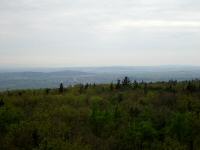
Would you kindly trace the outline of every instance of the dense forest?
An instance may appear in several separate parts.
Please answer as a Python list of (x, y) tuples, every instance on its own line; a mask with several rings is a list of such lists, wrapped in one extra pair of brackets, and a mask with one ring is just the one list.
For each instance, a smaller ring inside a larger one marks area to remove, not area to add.
[(0, 95), (0, 150), (93, 150), (200, 150), (200, 80), (176, 82), (178, 81), (147, 83), (143, 82), (131, 81), (126, 76), (123, 80), (116, 83), (96, 85), (97, 84), (82, 84), (66, 88), (61, 83), (59, 88), (55, 89), (21, 90), (1, 92)]

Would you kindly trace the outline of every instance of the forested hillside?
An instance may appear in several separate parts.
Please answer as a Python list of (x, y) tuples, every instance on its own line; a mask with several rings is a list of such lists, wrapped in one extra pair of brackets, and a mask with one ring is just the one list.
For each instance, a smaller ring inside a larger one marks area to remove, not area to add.
[(77, 85), (73, 87), (64, 88), (62, 83), (58, 89), (23, 90), (13, 91), (9, 91), (0, 93), (0, 150), (93, 150), (200, 150), (200, 80), (179, 82), (175, 81), (150, 83), (143, 82), (139, 83), (135, 81), (131, 82), (126, 76), (123, 81), (119, 80), (117, 84), (106, 84), (97, 85), (93, 84)]

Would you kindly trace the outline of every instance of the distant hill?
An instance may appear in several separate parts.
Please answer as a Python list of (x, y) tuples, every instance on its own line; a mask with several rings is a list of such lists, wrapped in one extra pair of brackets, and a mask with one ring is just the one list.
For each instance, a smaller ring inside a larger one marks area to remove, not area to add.
[(140, 67), (134, 66), (136, 67), (92, 67), (60, 68), (56, 68), (50, 69), (46, 68), (42, 69), (27, 69), (22, 69), (17, 72), (16, 69), (12, 72), (12, 70), (2, 71), (1, 69), (0, 78), (0, 90), (12, 89), (43, 88), (53, 88), (58, 86), (62, 81), (65, 86), (74, 85), (80, 83), (98, 83), (96, 84), (115, 82), (119, 79), (123, 78), (124, 76), (128, 76), (132, 80), (151, 82), (160, 81), (167, 81), (171, 79), (180, 81), (184, 80), (199, 79), (200, 77), (200, 67), (188, 66), (144, 66)]
[(55, 87), (61, 82), (65, 82), (65, 84), (69, 85), (74, 84), (76, 80), (75, 79), (76, 77), (80, 78), (81, 77), (93, 75), (92, 73), (87, 73), (79, 71), (65, 70), (64, 71), (50, 72), (10, 72), (0, 73), (0, 89), (2, 90), (11, 89), (15, 89), (34, 88), (38, 88)]

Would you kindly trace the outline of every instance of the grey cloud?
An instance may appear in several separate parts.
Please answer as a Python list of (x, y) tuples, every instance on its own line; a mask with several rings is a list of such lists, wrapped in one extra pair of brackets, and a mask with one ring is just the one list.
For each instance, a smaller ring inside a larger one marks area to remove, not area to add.
[[(99, 1), (89, 0), (7, 0), (0, 0), (0, 58), (13, 59), (13, 55), (15, 55), (16, 60), (26, 56), (29, 57), (34, 56), (40, 58), (48, 56), (57, 59), (64, 56), (69, 59), (75, 57), (72, 62), (63, 59), (62, 63), (66, 64), (85, 65), (81, 54), (83, 53), (95, 58), (102, 59), (106, 56), (110, 58), (108, 64), (115, 64), (116, 60), (120, 60), (120, 57), (127, 53), (133, 56), (137, 53), (144, 52), (150, 56), (161, 50), (163, 54), (176, 51), (178, 57), (189, 52), (192, 56), (195, 52), (200, 55), (199, 49), (200, 45), (198, 41), (200, 37), (200, 1), (196, 0), (169, 0), (165, 1), (157, 0), (103, 0)], [(150, 62), (141, 62), (136, 63), (143, 65)], [(95, 59), (90, 58), (92, 63), (95, 64)], [(114, 53), (119, 58), (113, 58)], [(43, 65), (48, 65), (46, 60)], [(188, 63), (192, 63), (192, 60), (188, 60)], [(137, 62), (129, 61), (133, 64)], [(34, 57), (32, 61), (34, 65)], [(26, 58), (23, 63), (26, 63)], [(31, 65), (31, 60), (28, 64)], [(165, 57), (161, 55), (159, 57)], [(182, 63), (181, 61), (176, 63)]]

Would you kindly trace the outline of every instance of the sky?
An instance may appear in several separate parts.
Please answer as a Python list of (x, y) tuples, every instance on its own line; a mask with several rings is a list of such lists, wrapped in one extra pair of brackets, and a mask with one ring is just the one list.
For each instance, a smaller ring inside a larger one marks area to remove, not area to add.
[(87, 66), (136, 66), (169, 65), (193, 65), (200, 66), (200, 0), (97, 0), (4, 0), (0, 0), (0, 67), (64, 67)]

